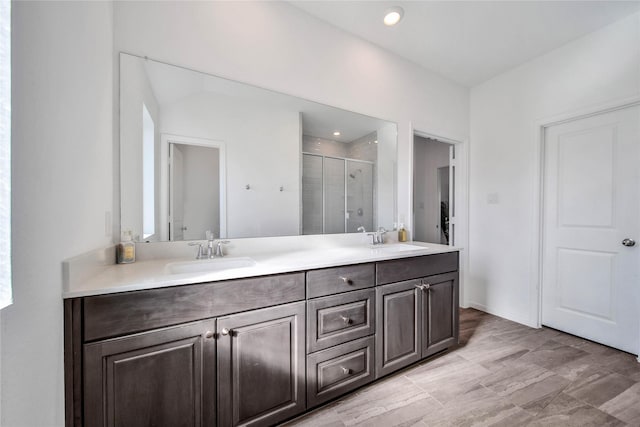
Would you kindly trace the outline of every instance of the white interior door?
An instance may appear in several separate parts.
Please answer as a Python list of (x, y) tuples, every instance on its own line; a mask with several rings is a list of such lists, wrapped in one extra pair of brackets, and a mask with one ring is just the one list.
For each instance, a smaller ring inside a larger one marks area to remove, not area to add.
[(548, 127), (545, 137), (542, 321), (545, 325), (633, 353), (638, 355), (640, 336), (640, 324), (638, 307), (640, 246), (624, 246), (623, 239), (640, 240), (640, 107), (636, 106)]
[(184, 232), (186, 228), (184, 224), (184, 202), (183, 198), (184, 192), (184, 164), (182, 152), (176, 144), (170, 143), (170, 163), (169, 208), (170, 212), (169, 216), (170, 220), (170, 240), (175, 241), (179, 241), (184, 240)]

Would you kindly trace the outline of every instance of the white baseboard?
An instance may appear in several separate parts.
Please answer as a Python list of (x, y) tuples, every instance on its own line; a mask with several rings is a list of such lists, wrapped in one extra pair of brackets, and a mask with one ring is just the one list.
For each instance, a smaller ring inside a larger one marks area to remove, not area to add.
[(506, 319), (526, 326), (538, 329), (538, 326), (531, 324), (529, 318), (520, 317), (506, 314), (490, 308), (485, 305), (476, 302), (470, 301), (468, 303), (468, 308), (472, 308)]

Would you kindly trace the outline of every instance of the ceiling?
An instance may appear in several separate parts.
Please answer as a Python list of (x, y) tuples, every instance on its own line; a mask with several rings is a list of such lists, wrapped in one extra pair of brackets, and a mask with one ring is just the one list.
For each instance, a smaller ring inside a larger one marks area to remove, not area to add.
[[(373, 43), (462, 85), (472, 87), (497, 75), (633, 13), (640, 9), (640, 1), (397, 1), (289, 1), (296, 7), (332, 25)], [(384, 12), (391, 6), (401, 6), (404, 10), (404, 17), (396, 27), (386, 27), (382, 22)]]

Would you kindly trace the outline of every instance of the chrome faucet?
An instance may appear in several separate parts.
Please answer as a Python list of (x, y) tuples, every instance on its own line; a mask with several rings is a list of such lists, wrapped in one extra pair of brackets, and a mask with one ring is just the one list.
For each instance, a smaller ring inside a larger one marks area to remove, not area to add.
[(196, 242), (189, 243), (190, 246), (198, 246), (198, 251), (196, 257), (197, 260), (206, 259), (212, 259), (218, 257), (223, 257), (224, 253), (222, 249), (222, 245), (230, 242), (227, 240), (215, 240), (214, 236), (212, 232), (207, 231), (207, 245), (205, 250), (204, 243)]
[(379, 228), (377, 232), (373, 233), (373, 243), (374, 245), (383, 244), (384, 242), (384, 236), (387, 232), (385, 228), (381, 226)]
[[(387, 230), (383, 227), (379, 227), (378, 231), (369, 233), (367, 233), (367, 235), (372, 237), (372, 244), (375, 245), (383, 244), (384, 242), (384, 235), (386, 234)], [(360, 231), (365, 232), (365, 228), (361, 226), (356, 230)]]

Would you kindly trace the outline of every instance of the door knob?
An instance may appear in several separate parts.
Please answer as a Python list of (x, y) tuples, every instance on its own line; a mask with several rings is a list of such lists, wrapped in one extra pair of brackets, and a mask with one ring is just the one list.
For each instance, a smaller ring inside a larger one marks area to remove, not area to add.
[(629, 238), (625, 238), (622, 242), (623, 245), (629, 247), (635, 246), (636, 243), (635, 240)]
[(225, 336), (229, 335), (231, 331), (229, 329), (225, 328), (223, 328), (221, 332), (221, 335)]

